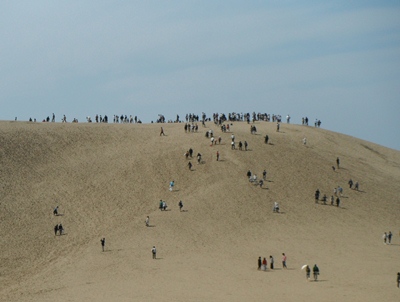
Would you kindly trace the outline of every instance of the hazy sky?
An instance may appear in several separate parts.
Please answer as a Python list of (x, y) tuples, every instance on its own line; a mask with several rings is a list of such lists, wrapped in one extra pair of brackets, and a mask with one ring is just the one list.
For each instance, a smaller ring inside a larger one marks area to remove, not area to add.
[(174, 119), (178, 112), (182, 118), (187, 111), (199, 114), (203, 111), (210, 115), (214, 112), (265, 112), (292, 116), (292, 123), (301, 123), (301, 117), (308, 116), (311, 122), (321, 118), (323, 128), (347, 134), (400, 150), (400, 1), (234, 1), (148, 1), (0, 1), (0, 120), (27, 120), (31, 117), (41, 120), (55, 112), (58, 122), (64, 113), (70, 122), (74, 116), (84, 122), (86, 116), (123, 114), (136, 115), (144, 122), (155, 120), (160, 112), (168, 119)]

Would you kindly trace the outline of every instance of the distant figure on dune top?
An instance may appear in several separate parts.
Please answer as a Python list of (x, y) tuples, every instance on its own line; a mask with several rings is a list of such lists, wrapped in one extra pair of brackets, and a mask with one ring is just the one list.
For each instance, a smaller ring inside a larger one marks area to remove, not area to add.
[(160, 132), (160, 137), (161, 135), (165, 136), (165, 134), (163, 128), (164, 127), (161, 127)]

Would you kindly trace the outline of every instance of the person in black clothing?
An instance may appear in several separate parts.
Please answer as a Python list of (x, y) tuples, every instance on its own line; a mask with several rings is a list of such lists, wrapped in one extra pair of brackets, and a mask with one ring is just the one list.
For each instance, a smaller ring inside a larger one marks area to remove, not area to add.
[(57, 235), (58, 229), (59, 228), (58, 223), (54, 228), (55, 235)]
[(337, 168), (339, 169), (340, 164), (340, 160), (338, 156), (336, 160)]
[(314, 281), (317, 281), (318, 280), (319, 270), (318, 266), (315, 264), (313, 268), (313, 271)]
[(248, 170), (247, 174), (246, 174), (249, 179), (250, 179), (250, 178), (252, 174), (250, 170)]
[(101, 241), (102, 250), (104, 253), (105, 247), (105, 238), (103, 238), (99, 241)]
[(260, 270), (261, 269), (262, 261), (261, 257), (259, 257), (258, 260), (258, 270)]
[(183, 203), (181, 200), (178, 205), (179, 205), (180, 210), (181, 212), (183, 207)]
[(315, 193), (315, 203), (319, 203), (318, 202), (320, 194), (320, 192), (318, 188)]
[(265, 144), (268, 144), (269, 137), (267, 134), (265, 137)]
[(398, 272), (397, 275), (397, 287), (400, 288), (400, 272)]
[(63, 228), (62, 224), (60, 223), (58, 227), (60, 237), (62, 234), (64, 229)]

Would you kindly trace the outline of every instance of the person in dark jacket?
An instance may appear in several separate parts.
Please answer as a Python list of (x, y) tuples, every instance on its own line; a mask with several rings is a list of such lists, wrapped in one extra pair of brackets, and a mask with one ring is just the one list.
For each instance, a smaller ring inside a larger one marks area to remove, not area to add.
[(315, 264), (313, 268), (313, 271), (314, 281), (317, 281), (318, 280), (318, 276), (320, 272), (318, 266)]

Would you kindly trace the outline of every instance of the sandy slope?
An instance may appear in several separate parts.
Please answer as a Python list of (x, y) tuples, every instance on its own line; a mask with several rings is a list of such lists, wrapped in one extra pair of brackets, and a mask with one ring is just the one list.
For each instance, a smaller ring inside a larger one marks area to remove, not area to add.
[[(237, 140), (248, 140), (250, 151), (229, 150), (230, 133), (223, 133), (211, 123), (197, 133), (185, 133), (182, 124), (163, 124), (167, 136), (159, 137), (159, 125), (52, 124), (13, 122), (0, 122), (1, 189), (0, 208), (1, 251), (0, 274), (0, 301), (263, 301), (267, 298), (277, 301), (399, 301), (400, 291), (395, 286), (396, 273), (400, 270), (399, 205), (398, 194), (400, 187), (400, 152), (351, 137), (312, 127), (283, 124), (278, 134), (273, 123), (257, 123), (258, 135), (251, 135), (247, 123), (234, 123), (232, 128)], [(314, 204), (314, 191), (318, 188), (329, 197), (337, 184), (345, 188), (341, 208)], [(269, 172), (265, 190), (253, 186), (245, 179), (248, 168), (260, 176), (265, 167)], [(304, 263), (320, 265), (320, 282), (307, 282), (301, 267)], [(191, 147), (203, 155), (204, 164), (198, 165), (193, 158), (193, 171), (188, 170), (184, 152)], [(257, 271), (257, 257), (275, 256), (276, 270), (264, 272)], [(215, 134), (222, 137), (222, 145), (210, 147), (204, 135), (206, 129), (213, 129)], [(394, 233), (393, 244), (389, 246), (382, 244), (382, 232), (390, 230)], [(53, 226), (61, 221), (66, 229), (66, 235), (54, 237)], [(360, 192), (349, 190), (347, 184), (349, 178), (360, 182)], [(160, 198), (167, 201), (171, 211), (160, 212), (157, 205)], [(281, 270), (281, 252), (288, 256), (288, 270)], [(271, 211), (274, 200), (279, 202), (283, 213), (275, 214)], [(158, 260), (152, 260), (150, 249), (154, 244), (158, 249)], [(335, 172), (331, 168), (339, 155), (342, 168)], [(54, 205), (60, 205), (61, 216), (52, 216)], [(168, 182), (176, 181), (175, 192), (168, 192)], [(100, 239), (106, 237), (106, 252), (101, 252)], [(187, 212), (179, 212), (178, 202), (181, 198)], [(263, 136), (269, 133), (271, 145), (263, 144)], [(143, 221), (148, 214), (152, 227), (146, 228)], [(216, 149), (221, 152), (221, 161), (216, 161)], [(304, 136), (308, 138), (306, 147), (301, 143)]]

